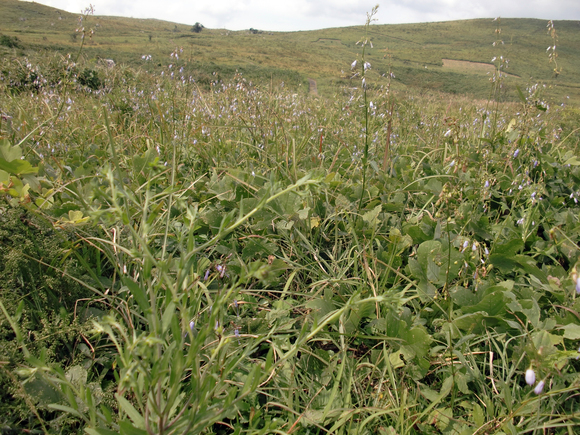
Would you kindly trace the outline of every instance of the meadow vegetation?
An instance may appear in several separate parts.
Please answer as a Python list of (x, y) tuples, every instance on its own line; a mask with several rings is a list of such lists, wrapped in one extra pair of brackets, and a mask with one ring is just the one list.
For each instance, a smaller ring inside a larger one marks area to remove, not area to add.
[[(503, 53), (497, 51), (491, 80), (482, 74), (439, 72), (443, 80), (459, 76), (466, 87), (476, 76), (488, 98), (431, 91), (402, 86), (407, 81), (423, 81), (419, 68), (399, 66), (396, 55), (385, 57), (371, 14), (365, 27), (318, 31), (320, 35), (352, 34), (351, 58), (334, 60), (344, 79), (327, 78), (322, 97), (306, 94), (304, 79), (314, 74), (278, 63), (247, 70), (223, 63), (212, 72), (210, 63), (194, 60), (179, 43), (166, 52), (139, 53), (139, 59), (110, 67), (91, 57), (90, 24), (76, 34), (76, 50), (31, 51), (30, 40), (8, 34), (0, 70), (0, 427), (1, 433), (173, 434), (574, 434), (579, 423), (580, 313), (580, 205), (580, 115), (575, 104), (550, 85), (555, 79), (572, 86), (564, 53), (537, 47), (545, 63), (529, 70), (547, 79), (510, 88)], [(319, 67), (332, 69), (328, 47), (309, 54)], [(437, 44), (451, 43), (455, 23), (438, 23), (449, 30)], [(501, 38), (494, 23), (486, 37), (490, 45)], [(279, 37), (252, 32), (231, 38)], [(212, 29), (190, 32), (190, 36), (203, 39)], [(128, 60), (137, 52), (123, 45)]]

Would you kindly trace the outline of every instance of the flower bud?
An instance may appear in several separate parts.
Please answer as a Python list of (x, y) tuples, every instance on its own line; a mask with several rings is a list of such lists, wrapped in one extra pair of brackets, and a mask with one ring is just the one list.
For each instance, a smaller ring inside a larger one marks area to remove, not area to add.
[(534, 370), (530, 368), (531, 369), (526, 370), (525, 375), (525, 379), (527, 384), (531, 386), (535, 383), (536, 378)]
[(576, 281), (576, 291), (579, 295), (580, 293), (580, 277), (578, 277)]
[(545, 383), (543, 380), (539, 382), (538, 383), (534, 389), (534, 393), (537, 395), (541, 394), (543, 390)]

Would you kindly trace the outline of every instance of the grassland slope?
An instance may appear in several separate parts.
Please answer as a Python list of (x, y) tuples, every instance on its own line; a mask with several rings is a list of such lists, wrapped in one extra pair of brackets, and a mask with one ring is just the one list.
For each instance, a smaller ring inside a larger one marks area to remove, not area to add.
[[(190, 24), (179, 24), (158, 20), (103, 16), (88, 16), (80, 23), (78, 14), (72, 14), (36, 3), (13, 0), (4, 0), (0, 5), (0, 36), (18, 42), (17, 47), (0, 46), (1, 57), (30, 55), (37, 51), (54, 50), (64, 53), (77, 49), (80, 43), (78, 30), (81, 26), (94, 33), (86, 39), (84, 49), (88, 59), (109, 58), (120, 64), (150, 69), (165, 68), (170, 61), (169, 54), (178, 48), (187, 60), (190, 73), (201, 83), (209, 83), (212, 79), (231, 77), (239, 71), (251, 80), (284, 83), (305, 93), (309, 90), (309, 78), (316, 80), (319, 94), (330, 96), (340, 87), (355, 87), (359, 82), (353, 81), (348, 67), (358, 54), (357, 43), (362, 33), (362, 26), (292, 32), (234, 31), (223, 29), (207, 29), (195, 34)], [(545, 48), (555, 45), (546, 28), (547, 20), (529, 19), (476, 19), (446, 22), (388, 25), (372, 25), (370, 35), (374, 48), (366, 51), (373, 68), (369, 83), (375, 86), (386, 85), (390, 72), (394, 76), (392, 86), (412, 92), (439, 91), (455, 94), (468, 94), (478, 98), (487, 98), (490, 88), (488, 80), (483, 75), (490, 75), (502, 59), (507, 74), (502, 98), (509, 101), (517, 98), (516, 85), (523, 89), (536, 83), (552, 88), (550, 93), (557, 102), (580, 102), (580, 21), (558, 21), (554, 23), (557, 33), (557, 60), (561, 73), (556, 78)], [(469, 67), (466, 62), (484, 64), (478, 68)], [(454, 68), (445, 64), (443, 59), (453, 61)], [(151, 56), (151, 61), (142, 60), (144, 56)]]

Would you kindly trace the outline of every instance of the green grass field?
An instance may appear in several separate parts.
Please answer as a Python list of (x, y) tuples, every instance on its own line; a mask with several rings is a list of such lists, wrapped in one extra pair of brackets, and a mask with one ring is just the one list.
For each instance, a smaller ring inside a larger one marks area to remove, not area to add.
[[(190, 24), (85, 16), (85, 36), (78, 31), (78, 17), (35, 4), (5, 0), (0, 8), (0, 433), (123, 435), (170, 434), (454, 434), (575, 434), (580, 423), (580, 205), (580, 122), (574, 22), (556, 22), (558, 63), (548, 63), (546, 22), (535, 20), (485, 20), (393, 26), (374, 25), (296, 33), (255, 33), (208, 29), (192, 34)], [(492, 46), (500, 23), (504, 44)], [(318, 94), (312, 94), (309, 79), (316, 81)]]
[[(398, 25), (373, 25), (368, 34), (374, 48), (367, 51), (368, 60), (373, 64), (372, 76), (374, 86), (386, 85), (388, 71), (394, 74), (393, 87), (413, 93), (436, 91), (454, 94), (467, 94), (481, 99), (489, 97), (489, 86), (475, 70), (445, 68), (442, 59), (486, 63), (494, 67), (493, 57), (509, 59), (507, 72), (512, 75), (506, 82), (502, 98), (507, 101), (517, 101), (516, 85), (523, 89), (538, 82), (552, 88), (551, 98), (580, 103), (580, 40), (578, 23), (574, 21), (557, 21), (555, 25), (559, 39), (557, 44), (558, 66), (563, 71), (556, 80), (553, 73), (554, 64), (549, 64), (546, 47), (553, 44), (546, 28), (546, 21), (529, 19), (478, 20)], [(269, 78), (276, 84), (283, 82), (297, 90), (308, 91), (308, 78), (316, 80), (320, 94), (330, 97), (341, 87), (353, 85), (347, 66), (356, 58), (362, 27), (338, 28), (299, 32), (270, 32), (230, 31), (223, 29), (205, 29), (199, 33), (191, 32), (192, 25), (170, 23), (157, 20), (132, 19), (116, 17), (90, 16), (83, 23), (84, 28), (95, 32), (86, 42), (83, 55), (94, 62), (99, 58), (114, 59), (118, 64), (159, 71), (173, 61), (166, 56), (177, 48), (183, 49), (184, 68), (196, 78), (205, 81), (214, 73), (231, 80), (236, 70), (244, 72), (249, 79), (259, 81)], [(79, 26), (79, 16), (34, 3), (6, 0), (0, 6), (0, 33), (8, 37), (17, 37), (21, 42), (20, 54), (47, 49), (66, 53), (78, 47), (76, 30)], [(142, 55), (152, 55), (152, 62), (143, 62)], [(12, 56), (13, 50), (3, 50), (1, 56)], [(504, 41), (494, 47), (494, 41)]]

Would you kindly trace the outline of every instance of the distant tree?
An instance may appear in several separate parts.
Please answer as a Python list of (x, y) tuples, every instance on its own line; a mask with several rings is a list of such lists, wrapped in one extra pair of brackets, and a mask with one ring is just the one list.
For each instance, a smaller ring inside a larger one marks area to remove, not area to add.
[(191, 31), (195, 33), (200, 33), (204, 28), (204, 26), (198, 22), (196, 22), (192, 27)]

